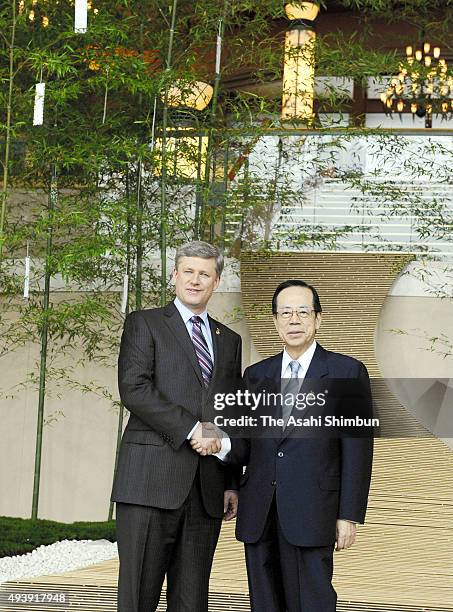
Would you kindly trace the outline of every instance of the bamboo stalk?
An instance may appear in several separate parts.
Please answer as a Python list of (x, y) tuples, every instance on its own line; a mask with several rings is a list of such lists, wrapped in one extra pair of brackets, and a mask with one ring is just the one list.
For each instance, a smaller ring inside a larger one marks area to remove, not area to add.
[(271, 195), (269, 199), (269, 203), (267, 207), (265, 220), (264, 221), (264, 242), (267, 248), (270, 242), (272, 222), (274, 211), (277, 205), (278, 191), (278, 180), (280, 173), (283, 154), (283, 146), (282, 139), (279, 137), (278, 150), (279, 154), (275, 165), (274, 174), (274, 178), (272, 186)]
[[(142, 306), (142, 280), (143, 258), (143, 241), (142, 228), (143, 212), (142, 179), (143, 164), (140, 156), (138, 161), (137, 172), (136, 194), (137, 216), (136, 253), (135, 297), (136, 302), (135, 305), (136, 310), (140, 310)], [(124, 412), (124, 407), (121, 402), (118, 417), (117, 436), (115, 454), (114, 476), (116, 474), (123, 430)], [(129, 275), (130, 267), (130, 217), (128, 214), (127, 245), (127, 270)], [(157, 99), (157, 95), (154, 100), (154, 105), (151, 140), (151, 153), (154, 149), (154, 139)], [(110, 502), (108, 517), (108, 521), (113, 519), (114, 502)], [(140, 25), (140, 41), (141, 51), (143, 54), (143, 22)], [(126, 181), (127, 201), (129, 204), (129, 181), (127, 174)], [(139, 107), (142, 108), (142, 95), (140, 92), (139, 99)], [(129, 310), (129, 301), (126, 306), (126, 317)]]
[[(166, 190), (166, 181), (167, 177), (165, 156), (166, 154), (166, 135), (168, 120), (168, 85), (166, 82), (163, 109), (162, 127), (161, 166), (161, 194), (160, 227), (161, 273), (160, 302), (162, 306), (166, 304), (166, 289), (167, 285), (166, 272), (167, 229)], [(176, 18), (177, 0), (173, 0), (170, 32), (166, 65), (167, 74), (171, 68), (173, 45)]]
[[(220, 62), (216, 56), (216, 64), (213, 93), (207, 143), (204, 188), (204, 195), (199, 216), (200, 216), (200, 226), (198, 232), (201, 237), (204, 231), (204, 212), (203, 210), (207, 203), (210, 189), (211, 177), (211, 166), (213, 133), (215, 118), (216, 120), (218, 97), (221, 77)], [(220, 39), (220, 43), (222, 46), (225, 30), (225, 20), (229, 4), (228, 0), (224, 1), (223, 15), (219, 22), (218, 38)], [(210, 232), (210, 239), (213, 240), (213, 230), (211, 227)]]
[(137, 172), (136, 197), (137, 214), (136, 245), (136, 250), (135, 301), (135, 309), (139, 311), (142, 307), (142, 285), (143, 279), (142, 275), (143, 267), (143, 236), (142, 232), (143, 212), (142, 183), (142, 159), (138, 159)]
[[(142, 228), (144, 203), (143, 203), (142, 180), (142, 159), (140, 154), (137, 166), (136, 193), (136, 205), (137, 209), (136, 224), (136, 263), (135, 286), (135, 309), (140, 310), (142, 306), (143, 260), (143, 237)], [(143, 35), (144, 29), (142, 21), (140, 24), (140, 51), (142, 55), (144, 50)], [(140, 117), (142, 114), (142, 109), (143, 103), (142, 94), (140, 91), (138, 102)]]
[[(143, 236), (142, 229), (144, 205), (142, 182), (143, 172), (143, 162), (141, 157), (138, 162), (137, 175), (137, 193), (136, 197), (137, 205), (137, 236), (136, 259), (136, 274), (135, 297), (136, 301), (135, 306), (136, 310), (140, 310), (142, 306), (143, 276)], [(153, 116), (151, 132), (151, 153), (154, 153), (156, 115), (157, 103), (157, 96), (155, 96), (154, 103)], [(141, 106), (141, 94), (139, 102)]]
[(45, 278), (43, 302), (43, 320), (41, 334), (40, 372), (39, 385), (37, 427), (35, 454), (34, 477), (31, 518), (36, 519), (38, 514), (42, 451), (42, 445), (45, 399), (47, 354), (48, 338), (48, 322), (50, 303), (50, 284), (52, 268), (51, 263), (53, 231), (53, 216), (58, 196), (57, 187), (57, 175), (56, 166), (53, 164), (48, 201), (48, 221), (45, 268)]
[(225, 246), (226, 218), (226, 204), (227, 200), (228, 178), (229, 150), (229, 142), (228, 137), (225, 141), (224, 153), (223, 174), (223, 181), (224, 193), (223, 191), (224, 198), (222, 214), (221, 225), (221, 231), (222, 249), (224, 252)]
[(202, 206), (202, 200), (201, 175), (202, 153), (202, 149), (203, 139), (201, 134), (198, 137), (197, 166), (196, 193), (195, 196), (195, 211), (194, 234), (194, 240), (200, 240), (200, 218)]
[(12, 103), (14, 72), (14, 50), (16, 30), (16, 0), (12, 0), (12, 19), (11, 36), (9, 48), (9, 67), (8, 88), (5, 147), (5, 152), (3, 166), (3, 183), (1, 201), (0, 224), (0, 263), (3, 257), (4, 228), (6, 217), (6, 207), (9, 172), (9, 161), (11, 142)]
[[(129, 169), (126, 173), (126, 191), (127, 213), (126, 245), (126, 273), (130, 279), (131, 263), (131, 231), (132, 221), (130, 211), (130, 196)], [(115, 479), (118, 464), (121, 441), (123, 432), (124, 410), (124, 405), (120, 403), (119, 413), (118, 417), (117, 434), (115, 454), (114, 477)], [(109, 505), (108, 520), (113, 520), (114, 501), (110, 501)], [(129, 300), (128, 298), (126, 304), (125, 317), (127, 317), (129, 310)]]
[[(209, 239), (210, 243), (214, 243), (215, 231), (215, 216), (216, 218), (215, 212), (214, 199), (218, 196), (214, 193), (211, 199), (210, 213), (209, 234)], [(213, 179), (211, 185), (211, 189), (215, 182), (215, 179), (217, 167), (216, 163), (216, 159), (214, 156), (212, 167), (212, 173)]]

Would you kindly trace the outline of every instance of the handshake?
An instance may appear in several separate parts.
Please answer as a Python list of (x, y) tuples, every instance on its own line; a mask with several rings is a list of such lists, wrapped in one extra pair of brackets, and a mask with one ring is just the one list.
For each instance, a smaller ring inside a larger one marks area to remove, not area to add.
[(210, 455), (219, 452), (221, 449), (221, 439), (226, 435), (217, 426), (210, 422), (200, 422), (194, 432), (190, 440), (191, 448), (203, 456)]

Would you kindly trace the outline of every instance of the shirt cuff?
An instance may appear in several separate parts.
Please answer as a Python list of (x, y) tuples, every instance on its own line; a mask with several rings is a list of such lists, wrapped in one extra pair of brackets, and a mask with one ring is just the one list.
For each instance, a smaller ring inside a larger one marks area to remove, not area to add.
[(195, 425), (188, 434), (186, 439), (189, 440), (192, 438), (193, 434), (200, 423), (200, 421), (197, 421)]
[(224, 462), (225, 461), (228, 454), (230, 453), (231, 449), (231, 442), (230, 438), (228, 436), (221, 438), (221, 450), (217, 453), (213, 453), (213, 456), (217, 457), (220, 460)]

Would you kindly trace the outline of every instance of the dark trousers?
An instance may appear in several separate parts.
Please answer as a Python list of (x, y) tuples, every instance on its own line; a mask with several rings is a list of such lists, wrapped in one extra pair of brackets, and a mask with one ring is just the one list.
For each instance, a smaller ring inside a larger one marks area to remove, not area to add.
[(333, 546), (321, 547), (301, 547), (290, 544), (284, 536), (279, 523), (274, 498), (261, 539), (255, 544), (245, 544), (245, 550), (251, 606), (252, 612), (335, 612), (337, 596), (332, 584), (333, 566)]
[(198, 474), (188, 496), (182, 507), (175, 510), (169, 510), (129, 504), (116, 503), (116, 527), (120, 564), (118, 590), (118, 612), (151, 612), (157, 609), (165, 574), (167, 578), (167, 612), (208, 612), (208, 600), (209, 580), (212, 562), (221, 526), (221, 519), (213, 518), (206, 513), (202, 501)]

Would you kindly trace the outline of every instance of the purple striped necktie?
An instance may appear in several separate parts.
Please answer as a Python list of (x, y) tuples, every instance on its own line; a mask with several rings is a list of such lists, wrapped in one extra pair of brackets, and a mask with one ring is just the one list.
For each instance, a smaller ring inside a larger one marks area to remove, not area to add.
[(201, 370), (203, 379), (205, 386), (208, 386), (212, 378), (213, 366), (212, 360), (205, 337), (203, 335), (201, 327), (202, 319), (198, 316), (194, 316), (190, 319), (192, 323), (192, 340)]

